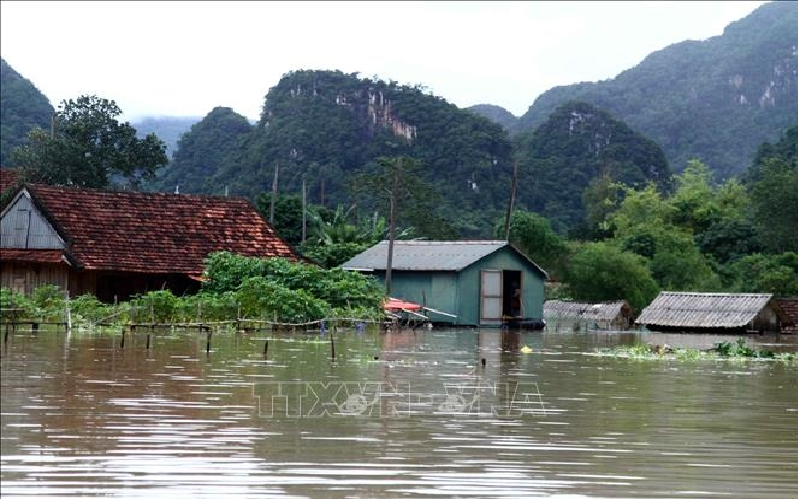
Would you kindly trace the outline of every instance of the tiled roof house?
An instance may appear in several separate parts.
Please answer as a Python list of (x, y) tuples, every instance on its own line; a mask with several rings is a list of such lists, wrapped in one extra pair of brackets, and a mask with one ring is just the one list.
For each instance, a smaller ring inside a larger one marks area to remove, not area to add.
[(117, 192), (29, 184), (20, 188), (3, 208), (0, 230), (0, 285), (28, 293), (43, 283), (53, 283), (75, 295), (92, 293), (104, 300), (123, 299), (148, 290), (167, 288), (178, 294), (197, 291), (207, 254), (217, 251), (226, 251), (247, 256), (285, 257), (295, 262), (299, 258), (246, 199), (238, 198), (153, 193)]

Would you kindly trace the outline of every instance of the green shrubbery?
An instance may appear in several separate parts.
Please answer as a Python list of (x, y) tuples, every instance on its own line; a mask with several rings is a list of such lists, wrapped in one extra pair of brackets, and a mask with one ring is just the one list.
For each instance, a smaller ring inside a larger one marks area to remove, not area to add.
[[(382, 288), (372, 278), (339, 269), (326, 270), (303, 263), (293, 263), (281, 258), (264, 259), (244, 257), (225, 252), (211, 254), (207, 259), (206, 280), (201, 291), (197, 295), (177, 297), (168, 290), (151, 291), (116, 305), (104, 304), (91, 295), (80, 296), (69, 301), (73, 323), (123, 323), (129, 321), (141, 323), (183, 323), (229, 321), (237, 318), (260, 319), (288, 323), (306, 322), (333, 317), (368, 319), (382, 318)], [(65, 321), (66, 304), (64, 292), (54, 285), (39, 287), (30, 298), (8, 289), (0, 290), (0, 305), (4, 310), (15, 309), (18, 317), (33, 318), (45, 321)]]
[[(262, 259), (244, 257), (221, 251), (208, 256), (205, 276), (207, 280), (203, 285), (203, 291), (211, 293), (238, 292), (243, 313), (259, 316), (266, 312), (283, 317), (303, 317), (309, 320), (321, 318), (327, 315), (340, 315), (344, 311), (358, 310), (372, 315), (381, 313), (380, 307), (383, 296), (382, 288), (375, 279), (337, 268), (326, 270), (315, 266), (299, 263), (292, 263), (282, 258)], [(262, 293), (273, 298), (265, 298), (257, 294)], [(264, 281), (251, 281), (260, 277)]]

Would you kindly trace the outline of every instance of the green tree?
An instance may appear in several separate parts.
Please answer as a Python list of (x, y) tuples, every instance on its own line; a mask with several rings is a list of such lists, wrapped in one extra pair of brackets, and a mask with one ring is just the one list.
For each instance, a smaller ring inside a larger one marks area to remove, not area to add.
[(658, 293), (659, 289), (648, 268), (645, 259), (632, 253), (622, 251), (610, 243), (598, 242), (596, 243), (587, 243), (576, 248), (570, 258), (564, 272), (563, 282), (570, 297), (574, 299), (595, 302), (625, 299), (638, 311), (648, 304)]
[[(701, 203), (710, 204), (714, 201), (703, 189), (701, 165), (695, 164), (696, 171), (691, 171), (684, 179), (677, 177), (679, 188), (672, 198), (666, 198), (652, 185), (640, 191), (628, 190), (619, 208), (610, 218), (615, 228), (614, 242), (622, 249), (645, 257), (649, 269), (661, 288), (672, 290), (691, 290), (714, 289), (720, 287), (720, 282), (705, 256), (701, 254), (694, 241), (693, 226), (704, 225), (709, 213), (717, 213), (716, 209), (705, 209)], [(687, 214), (688, 206), (692, 206), (698, 213), (694, 216)], [(691, 195), (696, 191), (705, 192), (704, 197)]]
[(695, 233), (699, 233), (709, 228), (711, 224), (719, 218), (719, 208), (716, 202), (714, 190), (711, 184), (712, 175), (708, 167), (698, 160), (690, 160), (681, 174), (675, 176), (676, 190), (668, 201), (675, 209), (672, 215), (674, 224), (684, 228), (689, 228)]
[(626, 189), (624, 185), (613, 181), (609, 174), (605, 173), (590, 182), (583, 192), (582, 199), (585, 210), (585, 217), (583, 223), (570, 233), (578, 238), (598, 240), (611, 237), (614, 233), (614, 228), (610, 220), (612, 213), (617, 210), (623, 198)]
[[(277, 234), (289, 244), (295, 246), (301, 242), (302, 230), (302, 200), (298, 195), (278, 194), (275, 201), (275, 210), (273, 227)], [(270, 213), (271, 193), (263, 193), (256, 199), (256, 208), (267, 220)]]
[[(513, 210), (510, 221), (510, 242), (536, 263), (545, 269), (555, 279), (559, 275), (563, 263), (568, 253), (568, 248), (564, 241), (554, 232), (549, 221), (543, 217), (535, 213), (518, 210)], [(496, 223), (494, 234), (499, 239), (503, 238), (505, 233), (504, 218)]]
[(774, 253), (789, 252), (798, 252), (798, 204), (798, 154), (791, 162), (777, 158), (772, 158), (765, 160), (760, 172), (761, 178), (751, 186), (751, 197), (755, 221), (764, 244)]
[(733, 279), (732, 290), (743, 292), (765, 292), (784, 297), (793, 297), (798, 296), (798, 254), (790, 252), (777, 255), (755, 254), (746, 256), (729, 266)]
[(762, 244), (755, 227), (750, 221), (735, 219), (723, 219), (713, 223), (708, 229), (695, 237), (695, 241), (702, 253), (712, 256), (718, 263), (723, 264), (736, 260), (746, 255), (757, 253), (763, 250)]
[(388, 260), (385, 283), (386, 293), (390, 293), (391, 282), (390, 267), (393, 241), (396, 237), (397, 225), (404, 220), (408, 225), (417, 226), (426, 224), (425, 220), (434, 217), (435, 211), (434, 201), (438, 199), (438, 194), (424, 179), (423, 170), (424, 166), (422, 161), (408, 156), (395, 156), (393, 157), (380, 157), (368, 172), (357, 175), (356, 192), (371, 200), (376, 206), (381, 208), (389, 217), (388, 237), (389, 241)]
[(165, 153), (165, 145), (153, 133), (142, 139), (137, 139), (135, 129), (128, 123), (119, 123), (116, 118), (122, 113), (115, 102), (94, 96), (82, 96), (75, 100), (63, 101), (56, 114), (57, 124), (54, 136), (38, 128), (30, 132), (28, 144), (15, 149), (12, 153), (13, 163), (32, 172), (32, 180), (57, 185), (73, 185), (98, 188), (107, 187), (114, 175), (119, 175), (135, 185), (141, 178), (150, 179), (154, 177), (156, 169), (167, 164), (168, 160)]

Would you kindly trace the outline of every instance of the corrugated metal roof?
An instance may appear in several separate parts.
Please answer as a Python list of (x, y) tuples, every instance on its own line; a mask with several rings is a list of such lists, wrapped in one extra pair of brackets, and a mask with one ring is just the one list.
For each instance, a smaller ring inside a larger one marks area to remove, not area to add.
[(624, 300), (619, 301), (595, 303), (584, 303), (560, 300), (547, 300), (544, 304), (544, 318), (548, 320), (567, 319), (587, 319), (605, 321), (612, 321), (619, 317), (624, 317), (624, 307), (628, 308), (628, 304)]
[(731, 328), (744, 326), (752, 321), (761, 310), (769, 304), (773, 294), (666, 292), (661, 292), (655, 300), (647, 307), (643, 311), (637, 320), (637, 324), (662, 326), (683, 327)]
[[(485, 257), (506, 246), (513, 247), (504, 240), (439, 241), (430, 241), (402, 240), (394, 242), (392, 265), (392, 270), (409, 271), (459, 271)], [(379, 270), (385, 270), (388, 250), (388, 241), (382, 241), (354, 257), (341, 266), (346, 270), (368, 271)], [(544, 274), (547, 275), (542, 269), (517, 250), (512, 248)]]

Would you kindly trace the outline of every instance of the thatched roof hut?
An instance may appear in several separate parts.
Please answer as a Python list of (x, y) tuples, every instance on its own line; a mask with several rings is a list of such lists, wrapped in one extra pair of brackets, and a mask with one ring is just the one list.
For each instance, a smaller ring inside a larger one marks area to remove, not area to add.
[(595, 303), (590, 303), (561, 300), (547, 300), (544, 304), (544, 320), (553, 323), (558, 321), (591, 322), (598, 327), (608, 329), (612, 328), (625, 329), (630, 325), (632, 313), (629, 303), (625, 300)]
[(782, 324), (789, 322), (772, 295), (767, 293), (709, 293), (687, 292), (661, 292), (650, 305), (643, 310), (636, 323), (649, 329), (658, 331), (740, 333), (751, 332), (779, 332)]

